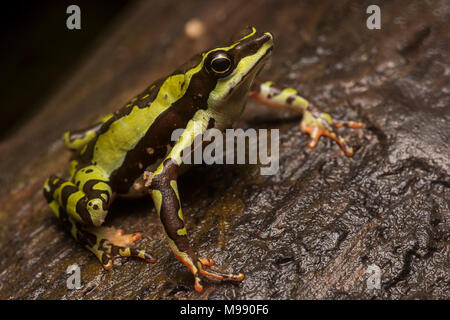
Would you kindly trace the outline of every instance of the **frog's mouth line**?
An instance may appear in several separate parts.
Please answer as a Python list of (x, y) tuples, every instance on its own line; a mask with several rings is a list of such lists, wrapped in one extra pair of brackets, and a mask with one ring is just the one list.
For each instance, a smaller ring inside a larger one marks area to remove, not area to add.
[[(260, 60), (260, 62), (255, 65), (252, 69), (259, 65), (261, 66), (259, 70), (257, 71), (256, 76), (266, 65), (267, 61), (271, 58), (272, 54), (273, 46), (271, 46), (266, 52)], [(248, 72), (250, 73), (253, 71), (251, 70)]]

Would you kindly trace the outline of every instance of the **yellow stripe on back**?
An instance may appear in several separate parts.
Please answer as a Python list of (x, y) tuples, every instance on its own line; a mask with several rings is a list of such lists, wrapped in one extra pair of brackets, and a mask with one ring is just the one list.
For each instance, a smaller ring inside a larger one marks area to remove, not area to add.
[(141, 108), (134, 106), (129, 114), (113, 122), (110, 126), (109, 130), (99, 136), (94, 151), (92, 161), (102, 168), (108, 176), (116, 169), (122, 165), (128, 151), (133, 149), (146, 133), (149, 129), (157, 117), (171, 106), (178, 100), (184, 96), (193, 75), (200, 71), (203, 63), (202, 62), (194, 68), (183, 74), (179, 74), (168, 77), (164, 82), (161, 87), (156, 98), (149, 107)]

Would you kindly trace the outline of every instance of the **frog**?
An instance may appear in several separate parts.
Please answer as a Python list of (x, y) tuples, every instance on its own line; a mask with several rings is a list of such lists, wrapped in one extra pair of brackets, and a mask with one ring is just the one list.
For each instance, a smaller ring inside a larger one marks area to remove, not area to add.
[[(151, 197), (164, 230), (168, 245), (174, 256), (189, 269), (193, 276), (195, 291), (202, 292), (204, 277), (224, 281), (241, 282), (244, 278), (244, 273), (219, 271), (211, 258), (201, 257), (191, 248), (183, 214), (177, 182), (180, 175), (189, 167), (184, 165), (182, 156), (183, 150), (195, 149), (196, 135), (201, 134), (212, 128), (223, 131), (233, 125), (239, 118), (249, 98), (269, 107), (292, 110), (302, 115), (300, 130), (310, 136), (306, 147), (315, 148), (321, 136), (325, 136), (335, 141), (346, 156), (351, 157), (355, 152), (339, 134), (337, 128), (364, 128), (362, 122), (335, 120), (327, 113), (322, 112), (294, 89), (277, 86), (273, 81), (259, 81), (258, 75), (272, 54), (274, 39), (272, 33), (257, 31), (255, 27), (247, 27), (236, 35), (225, 45), (206, 50), (194, 56), (169, 75), (158, 79), (118, 110), (105, 116), (84, 129), (68, 131), (63, 134), (64, 146), (72, 152), (67, 178), (52, 175), (45, 181), (43, 189), (44, 196), (54, 214), (77, 241), (94, 254), (106, 270), (112, 269), (115, 259), (134, 257), (153, 263), (157, 261), (148, 250), (136, 247), (136, 243), (143, 236), (140, 232), (126, 233), (121, 229), (103, 226), (113, 200), (119, 197), (130, 198)], [(172, 132), (177, 129), (185, 129), (176, 141), (171, 140)]]

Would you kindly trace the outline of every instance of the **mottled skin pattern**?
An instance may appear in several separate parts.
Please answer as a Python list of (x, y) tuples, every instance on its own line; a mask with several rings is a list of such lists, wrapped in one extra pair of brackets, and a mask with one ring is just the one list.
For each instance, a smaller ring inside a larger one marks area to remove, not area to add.
[[(200, 274), (222, 280), (241, 281), (245, 276), (241, 273), (225, 274), (208, 268), (215, 262), (211, 259), (198, 257), (190, 247), (182, 212), (177, 179), (183, 167), (182, 151), (195, 149), (195, 136), (202, 134), (209, 128), (226, 129), (239, 117), (249, 96), (269, 106), (294, 110), (303, 114), (301, 130), (311, 136), (309, 147), (314, 148), (321, 135), (328, 136), (337, 142), (348, 157), (354, 152), (335, 131), (338, 127), (362, 128), (362, 124), (353, 122), (339, 122), (313, 107), (292, 88), (280, 89), (271, 82), (259, 83), (254, 80), (271, 53), (274, 39), (270, 33), (259, 33), (253, 28), (247, 28), (229, 45), (207, 51), (195, 56), (170, 75), (157, 81), (115, 113), (106, 116), (86, 129), (64, 133), (65, 146), (73, 152), (68, 178), (64, 179), (54, 176), (48, 178), (44, 186), (44, 195), (54, 213), (81, 244), (94, 253), (106, 269), (113, 267), (113, 258), (133, 256), (155, 263), (154, 258), (146, 251), (131, 246), (142, 234), (124, 234), (122, 230), (102, 226), (115, 195), (136, 197), (150, 194), (165, 230), (170, 247), (176, 258), (186, 265), (195, 277), (195, 290), (202, 291)], [(179, 128), (186, 129), (177, 142), (171, 142), (172, 131)]]

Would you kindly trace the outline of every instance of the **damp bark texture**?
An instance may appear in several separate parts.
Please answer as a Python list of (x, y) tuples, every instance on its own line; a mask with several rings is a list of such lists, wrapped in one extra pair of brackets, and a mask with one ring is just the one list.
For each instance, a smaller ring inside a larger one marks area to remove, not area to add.
[[(449, 133), (450, 115), (450, 7), (447, 1), (376, 1), (381, 10), (381, 30), (368, 30), (366, 8), (375, 1), (209, 1), (202, 2), (180, 1), (141, 2), (129, 7), (97, 42), (80, 66), (42, 107), (36, 115), (10, 138), (0, 143), (0, 299), (53, 299), (350, 299), (450, 299), (450, 294)], [(65, 130), (84, 127), (103, 114), (117, 109), (154, 80), (169, 73), (195, 53), (228, 40), (232, 34), (248, 24), (275, 34), (275, 46), (272, 62), (260, 77), (295, 88), (337, 119), (364, 121), (364, 130), (341, 130), (356, 152), (352, 158), (345, 157), (336, 144), (323, 137), (314, 151), (306, 148), (308, 137), (299, 132), (298, 118), (288, 113), (276, 112), (251, 102), (238, 125), (243, 128), (280, 128), (280, 170), (274, 175), (261, 177), (259, 165), (198, 166), (179, 179), (179, 187), (191, 245), (201, 256), (213, 258), (220, 270), (246, 273), (243, 283), (223, 283), (205, 280), (203, 293), (194, 292), (192, 275), (171, 253), (151, 200), (115, 201), (105, 224), (122, 228), (127, 232), (143, 232), (139, 245), (158, 259), (154, 265), (138, 259), (118, 260), (113, 270), (105, 271), (94, 256), (75, 242), (52, 214), (42, 195), (42, 182), (52, 173), (63, 175), (67, 172), (70, 153), (63, 148), (60, 137)], [(82, 289), (67, 290), (67, 268), (74, 263), (80, 267)], [(184, 25), (196, 17), (204, 28), (191, 22), (188, 37)]]

